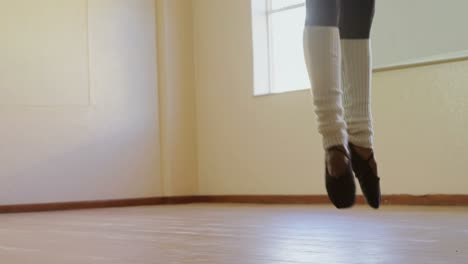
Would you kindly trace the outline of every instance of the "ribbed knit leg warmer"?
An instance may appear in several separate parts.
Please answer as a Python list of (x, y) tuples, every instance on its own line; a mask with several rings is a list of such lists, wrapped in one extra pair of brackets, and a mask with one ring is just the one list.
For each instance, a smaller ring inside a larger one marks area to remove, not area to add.
[(344, 117), (344, 111), (342, 101), (343, 90), (342, 87), (342, 73), (341, 68), (342, 62), (340, 37), (338, 27), (318, 26), (314, 26), (306, 25), (304, 32), (304, 52), (307, 66), (312, 86), (312, 90), (318, 123), (318, 129), (323, 138), (323, 143), (325, 150), (332, 146), (341, 145), (348, 145), (347, 127)]

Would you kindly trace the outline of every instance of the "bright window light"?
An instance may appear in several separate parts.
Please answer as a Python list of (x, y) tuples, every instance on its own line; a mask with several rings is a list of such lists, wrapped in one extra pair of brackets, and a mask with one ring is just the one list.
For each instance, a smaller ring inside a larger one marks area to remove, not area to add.
[(301, 5), (303, 6), (305, 2), (305, 0), (272, 0), (271, 3), (271, 7), (274, 11), (275, 10), (286, 8), (289, 8), (295, 5)]
[(310, 84), (304, 59), (303, 48), (303, 35), (305, 16), (305, 0), (252, 0), (254, 55), (255, 84), (254, 95), (260, 95), (308, 89)]

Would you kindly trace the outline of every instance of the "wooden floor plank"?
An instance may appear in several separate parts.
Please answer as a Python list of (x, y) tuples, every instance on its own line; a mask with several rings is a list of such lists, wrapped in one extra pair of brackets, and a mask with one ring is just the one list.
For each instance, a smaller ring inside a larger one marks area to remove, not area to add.
[(193, 204), (174, 206), (156, 206), (39, 213), (0, 215), (0, 263), (16, 264), (41, 263), (133, 264), (172, 263), (254, 264), (367, 263), (468, 263), (468, 208), (446, 207), (387, 207), (377, 212), (361, 206), (347, 211), (339, 211), (327, 206), (286, 206), (213, 204), (207, 205)]

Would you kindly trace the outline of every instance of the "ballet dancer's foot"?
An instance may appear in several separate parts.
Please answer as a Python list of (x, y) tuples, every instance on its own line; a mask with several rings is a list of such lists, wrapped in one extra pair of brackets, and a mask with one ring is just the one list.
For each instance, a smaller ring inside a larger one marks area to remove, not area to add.
[(380, 207), (381, 202), (380, 179), (378, 176), (376, 160), (375, 159), (373, 149), (359, 147), (350, 143), (349, 147), (351, 151), (352, 161), (352, 167), (357, 178), (358, 178), (362, 191), (367, 202), (372, 208), (377, 209)]
[(342, 146), (335, 146), (326, 150), (326, 187), (329, 198), (334, 205), (339, 209), (344, 209), (352, 207), (355, 202), (355, 194), (356, 190), (352, 168), (350, 154), (346, 147)]

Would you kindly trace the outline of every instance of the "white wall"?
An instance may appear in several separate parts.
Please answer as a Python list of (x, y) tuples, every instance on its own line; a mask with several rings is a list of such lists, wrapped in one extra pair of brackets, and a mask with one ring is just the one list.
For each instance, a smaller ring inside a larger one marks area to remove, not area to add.
[[(0, 204), (33, 203), (130, 198), (156, 196), (162, 194), (159, 161), (159, 135), (156, 69), (155, 4), (153, 0), (90, 0), (87, 12), (79, 13), (70, 23), (78, 27), (76, 34), (71, 34), (66, 26), (57, 29), (54, 39), (67, 43), (74, 42), (76, 50), (64, 55), (70, 57), (60, 59), (73, 63), (89, 59), (89, 73), (91, 104), (76, 105), (55, 94), (39, 83), (21, 87), (25, 93), (39, 94), (43, 97), (29, 97), (27, 103), (13, 96), (9, 99), (2, 98), (0, 105)], [(53, 0), (41, 0), (41, 5), (52, 9), (43, 8), (39, 10), (32, 8), (34, 0), (21, 0), (13, 11), (19, 16), (28, 13), (29, 20), (47, 17), (51, 20), (61, 14), (52, 8), (59, 3), (70, 12), (70, 7), (86, 7), (86, 0), (57, 1)], [(40, 65), (34, 70), (24, 71), (24, 80), (30, 80), (37, 75), (40, 67), (48, 68), (51, 60), (37, 60), (23, 66)], [(79, 75), (69, 74), (68, 83), (62, 84), (63, 89), (81, 89)], [(81, 52), (83, 47), (82, 32), (88, 31), (89, 45), (89, 58), (84, 58)], [(40, 72), (48, 81), (57, 78), (63, 82), (62, 76), (50, 76), (51, 71)], [(18, 45), (9, 45), (10, 50), (25, 44), (34, 47), (35, 43), (25, 43), (18, 39)], [(0, 69), (8, 68), (12, 63), (0, 59)], [(18, 29), (14, 23), (7, 26), (13, 30)], [(41, 98), (59, 99), (55, 101), (45, 100)], [(58, 48), (66, 46), (54, 43)], [(89, 20), (83, 20), (84, 16), (89, 16)], [(42, 54), (47, 58), (50, 54)], [(35, 106), (36, 101), (42, 102)], [(2, 5), (8, 1), (2, 0)]]
[[(204, 195), (217, 194), (324, 194), (323, 167), (323, 153), (316, 126), (310, 92), (304, 91), (261, 97), (252, 97), (253, 90), (250, 4), (250, 0), (195, 0), (194, 5), (195, 64), (199, 181), (199, 193)], [(376, 130), (377, 151), (382, 179), (383, 192), (387, 194), (467, 194), (466, 159), (468, 152), (468, 106), (463, 99), (468, 97), (467, 80), (468, 62), (453, 63), (374, 74), (374, 94), (373, 99)]]

